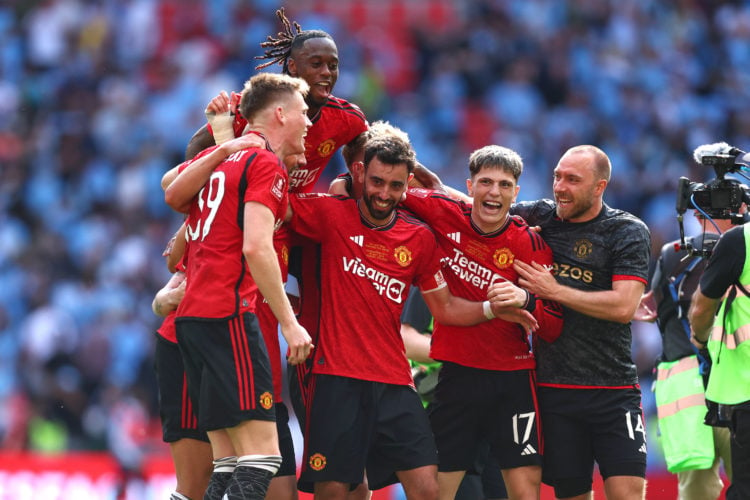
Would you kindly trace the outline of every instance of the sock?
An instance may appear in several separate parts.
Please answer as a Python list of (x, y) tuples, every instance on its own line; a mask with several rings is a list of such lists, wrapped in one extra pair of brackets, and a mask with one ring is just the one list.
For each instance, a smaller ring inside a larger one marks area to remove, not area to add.
[(209, 483), (204, 496), (204, 500), (221, 500), (224, 495), (225, 489), (233, 474), (237, 461), (237, 457), (233, 456), (228, 456), (213, 461), (214, 467)]
[(229, 500), (263, 500), (271, 480), (281, 465), (282, 457), (277, 455), (246, 455), (239, 458), (233, 475), (225, 491), (225, 498)]
[(177, 492), (174, 492), (170, 495), (169, 500), (192, 500), (187, 497)]

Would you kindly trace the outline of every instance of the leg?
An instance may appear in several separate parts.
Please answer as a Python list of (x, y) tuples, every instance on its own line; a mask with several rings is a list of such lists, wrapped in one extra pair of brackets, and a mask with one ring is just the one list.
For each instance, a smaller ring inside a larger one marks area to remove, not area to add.
[(645, 479), (640, 477), (632, 476), (611, 476), (604, 480), (605, 493), (608, 500), (643, 500), (645, 497)]
[(353, 490), (349, 491), (347, 496), (347, 500), (368, 500), (372, 497), (372, 493), (369, 489), (367, 481), (366, 474), (362, 482)]
[(730, 431), (731, 433), (731, 459), (733, 471), (732, 483), (727, 491), (726, 500), (737, 500), (750, 498), (750, 410), (745, 408), (739, 408), (735, 407), (732, 414)]
[(440, 500), (453, 500), (465, 475), (466, 471), (451, 471), (449, 472), (438, 472), (437, 478), (439, 489), (439, 496)]
[(438, 500), (437, 465), (430, 465), (404, 471), (397, 471), (396, 474), (404, 489), (408, 500)]
[(716, 500), (719, 496), (723, 488), (723, 483), (719, 474), (719, 463), (721, 458), (717, 455), (711, 468), (707, 469), (700, 469), (683, 471), (678, 473), (678, 500)]
[(314, 500), (345, 500), (349, 492), (349, 484), (335, 481), (323, 481), (321, 482), (316, 482), (314, 488)]
[(298, 495), (296, 481), (296, 476), (277, 476), (272, 478), (267, 491), (265, 499), (268, 500), (298, 500)]
[(198, 499), (202, 498), (206, 490), (212, 471), (212, 456), (210, 444), (203, 441), (188, 438), (184, 438), (174, 442), (170, 443), (170, 449), (175, 469), (177, 482), (176, 491), (181, 494), (192, 499)]
[(246, 420), (236, 426), (225, 429), (237, 454), (237, 464), (225, 491), (226, 497), (230, 500), (261, 500), (265, 498), (270, 481), (281, 465), (281, 458), (279, 449), (277, 429), (275, 421), (255, 420)]
[(516, 500), (538, 500), (540, 496), (541, 482), (541, 466), (523, 466), (502, 470), (503, 479), (506, 487), (509, 499)]
[(278, 435), (275, 422), (262, 420), (246, 420), (236, 426), (225, 429), (238, 457), (251, 454), (260, 455), (279, 455)]
[(721, 459), (725, 472), (730, 482), (732, 479), (733, 473), (732, 469), (731, 456), (730, 433), (728, 428), (722, 427), (714, 427), (713, 429), (714, 443), (716, 455), (721, 458)]
[(212, 463), (213, 466), (210, 480), (205, 493), (204, 500), (217, 500), (222, 498), (236, 466), (236, 456), (232, 445), (228, 435), (225, 430), (209, 431), (208, 435), (214, 459)]

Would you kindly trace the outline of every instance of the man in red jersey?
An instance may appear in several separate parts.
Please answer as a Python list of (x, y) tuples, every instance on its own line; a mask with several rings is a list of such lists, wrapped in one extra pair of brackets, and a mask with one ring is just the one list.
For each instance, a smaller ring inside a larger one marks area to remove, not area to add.
[[(164, 192), (167, 203), (178, 211), (189, 211), (187, 223), (188, 245), (187, 285), (184, 297), (178, 308), (176, 322), (178, 343), (183, 354), (191, 398), (195, 404), (200, 429), (208, 431), (215, 459), (221, 459), (227, 439), (238, 458), (232, 476), (225, 489), (209, 488), (205, 498), (264, 498), (268, 484), (281, 462), (273, 408), (273, 387), (268, 354), (256, 319), (256, 290), (260, 290), (280, 324), (290, 349), (289, 360), (292, 365), (304, 361), (311, 349), (310, 337), (297, 321), (283, 289), (281, 274), (273, 247), (273, 234), (286, 212), (288, 179), (286, 168), (278, 159), (304, 152), (304, 136), (310, 124), (304, 99), (308, 86), (304, 81), (284, 75), (262, 74), (249, 79), (242, 94), (239, 110), (253, 125), (250, 133), (263, 139), (267, 148), (247, 150), (248, 142), (239, 138), (202, 152), (194, 159), (178, 167), (180, 173)], [(216, 168), (217, 158), (225, 159)]]
[[(490, 452), (500, 465), (510, 499), (535, 499), (539, 497), (541, 481), (541, 443), (534, 374), (535, 362), (527, 332), (514, 323), (495, 319), (475, 326), (450, 326), (436, 320), (431, 342), (430, 357), (443, 362), (430, 417), (440, 459), (438, 479), (441, 499), (453, 499), (466, 471), (472, 468), (481, 446), (490, 443)], [(469, 300), (484, 300), (490, 288), (496, 289), (498, 304), (521, 307), (533, 313), (539, 324), (538, 335), (550, 342), (559, 336), (562, 326), (562, 311), (558, 304), (537, 298), (518, 286), (518, 274), (513, 267), (514, 261), (536, 262), (548, 266), (553, 263), (552, 252), (540, 236), (530, 229), (520, 217), (511, 217), (508, 212), (519, 191), (518, 181), (523, 169), (522, 159), (515, 151), (491, 144), (473, 152), (469, 160), (468, 194), (473, 197), (472, 204), (454, 200), (441, 191), (411, 189), (403, 203), (434, 230), (447, 268), (446, 279), (453, 293)]]
[[(322, 244), (322, 304), (320, 333), (313, 364), (313, 394), (307, 417), (304, 460), (299, 488), (315, 493), (316, 498), (344, 498), (351, 487), (360, 483), (365, 469), (370, 488), (374, 490), (400, 480), (409, 499), (437, 499), (436, 451), (426, 414), (415, 391), (400, 332), (400, 314), (411, 284), (419, 285), (434, 316), (447, 324), (475, 324), (494, 316), (487, 303), (473, 302), (451, 295), (442, 276), (438, 250), (433, 233), (425, 224), (397, 207), (406, 188), (416, 161), (411, 145), (397, 134), (370, 138), (365, 145), (364, 165), (355, 172), (363, 186), (363, 195), (358, 199), (318, 195), (299, 195), (290, 197), (291, 229)], [(528, 312), (518, 308), (506, 308), (503, 312), (529, 328), (536, 328), (536, 321)]]
[(166, 285), (156, 293), (152, 303), (153, 312), (164, 319), (156, 334), (156, 344), (154, 356), (154, 365), (158, 389), (159, 404), (163, 441), (169, 444), (175, 471), (176, 483), (175, 491), (170, 495), (170, 500), (186, 500), (203, 497), (212, 472), (212, 451), (206, 433), (198, 430), (197, 423), (187, 391), (182, 357), (178, 347), (174, 322), (176, 309), (184, 295), (186, 285), (184, 267), (182, 261), (185, 244), (185, 225), (183, 224), (167, 246), (164, 255), (167, 259), (170, 271), (174, 273)]

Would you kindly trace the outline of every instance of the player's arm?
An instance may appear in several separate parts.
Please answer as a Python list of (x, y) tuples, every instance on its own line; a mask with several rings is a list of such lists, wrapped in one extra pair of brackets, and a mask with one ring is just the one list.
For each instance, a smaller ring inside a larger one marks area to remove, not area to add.
[(504, 314), (512, 312), (512, 308), (519, 308), (532, 314), (537, 321), (538, 327), (534, 332), (548, 342), (552, 342), (558, 338), (562, 331), (563, 321), (562, 309), (558, 302), (539, 298), (529, 291), (516, 285), (509, 281), (498, 281), (489, 286), (487, 296), (493, 309), (493, 313), (500, 317)]
[(418, 162), (417, 163), (414, 170), (414, 177), (410, 180), (409, 185), (411, 187), (420, 187), (438, 190), (443, 189), (444, 185), (439, 177), (425, 166)]
[(191, 138), (186, 149), (185, 158), (187, 160), (194, 158), (200, 152), (207, 148), (217, 144), (221, 144), (235, 137), (233, 126), (234, 117), (231, 113), (232, 106), (236, 114), (240, 95), (233, 92), (229, 96), (226, 91), (222, 91), (210, 101), (206, 107), (205, 112), (208, 122), (196, 131)]
[(520, 275), (519, 285), (542, 299), (554, 300), (566, 307), (595, 318), (622, 323), (629, 323), (633, 318), (645, 289), (645, 284), (637, 280), (622, 280), (614, 281), (611, 290), (595, 291), (586, 291), (559, 284), (551, 272), (543, 266), (535, 262), (528, 264), (516, 259), (513, 266)]
[(273, 243), (274, 216), (270, 208), (259, 202), (250, 201), (245, 204), (244, 213), (245, 224), (244, 229), (243, 254), (247, 262), (250, 273), (278, 321), (283, 335), (289, 347), (288, 362), (294, 365), (303, 362), (308, 356), (312, 347), (311, 338), (305, 329), (298, 323), (283, 286), (282, 277)]
[(183, 223), (168, 243), (162, 255), (166, 258), (167, 267), (171, 273), (175, 273), (177, 270), (177, 265), (182, 258), (185, 252), (187, 242), (185, 237), (186, 223)]
[(405, 348), (406, 357), (411, 360), (420, 363), (431, 363), (435, 361), (429, 357), (431, 335), (423, 334), (418, 331), (411, 325), (407, 323), (402, 323), (400, 332)]
[(691, 298), (691, 302), (688, 314), (688, 319), (691, 329), (691, 341), (700, 348), (704, 348), (709, 338), (715, 315), (721, 302), (721, 298), (710, 298), (703, 293), (700, 287), (698, 287)]
[(260, 139), (254, 135), (243, 135), (219, 146), (205, 155), (191, 161), (180, 171), (182, 164), (174, 168), (165, 174), (162, 180), (162, 188), (166, 183), (165, 194), (165, 202), (176, 211), (186, 213), (193, 199), (204, 186), (217, 166), (223, 162), (230, 155), (240, 150), (258, 146)]
[(152, 302), (152, 310), (157, 316), (164, 317), (177, 308), (179, 304), (184, 296), (186, 284), (185, 273), (178, 271), (173, 274), (165, 286), (157, 292)]
[(445, 325), (460, 326), (471, 326), (491, 319), (498, 318), (519, 324), (528, 330), (537, 330), (538, 324), (533, 315), (527, 311), (518, 307), (510, 307), (496, 308), (488, 303), (486, 307), (491, 307), (492, 315), (487, 311), (484, 302), (470, 301), (453, 295), (446, 286), (432, 291), (423, 291), (423, 297), (436, 321)]

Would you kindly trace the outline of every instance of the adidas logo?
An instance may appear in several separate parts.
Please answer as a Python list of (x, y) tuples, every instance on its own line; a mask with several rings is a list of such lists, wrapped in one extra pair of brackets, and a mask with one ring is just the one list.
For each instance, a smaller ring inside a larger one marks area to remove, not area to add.
[(646, 454), (647, 454), (646, 443), (642, 444), (639, 450), (639, 452)]
[(521, 454), (522, 456), (526, 455), (530, 455), (537, 454), (537, 452), (531, 444), (527, 444)]
[(447, 233), (447, 237), (452, 240), (456, 242), (456, 243), (460, 243), (461, 237), (461, 233), (459, 232), (455, 232), (451, 233)]
[(358, 235), (356, 236), (350, 236), (350, 240), (352, 241), (359, 246), (363, 246), (363, 242), (364, 236), (362, 235)]

